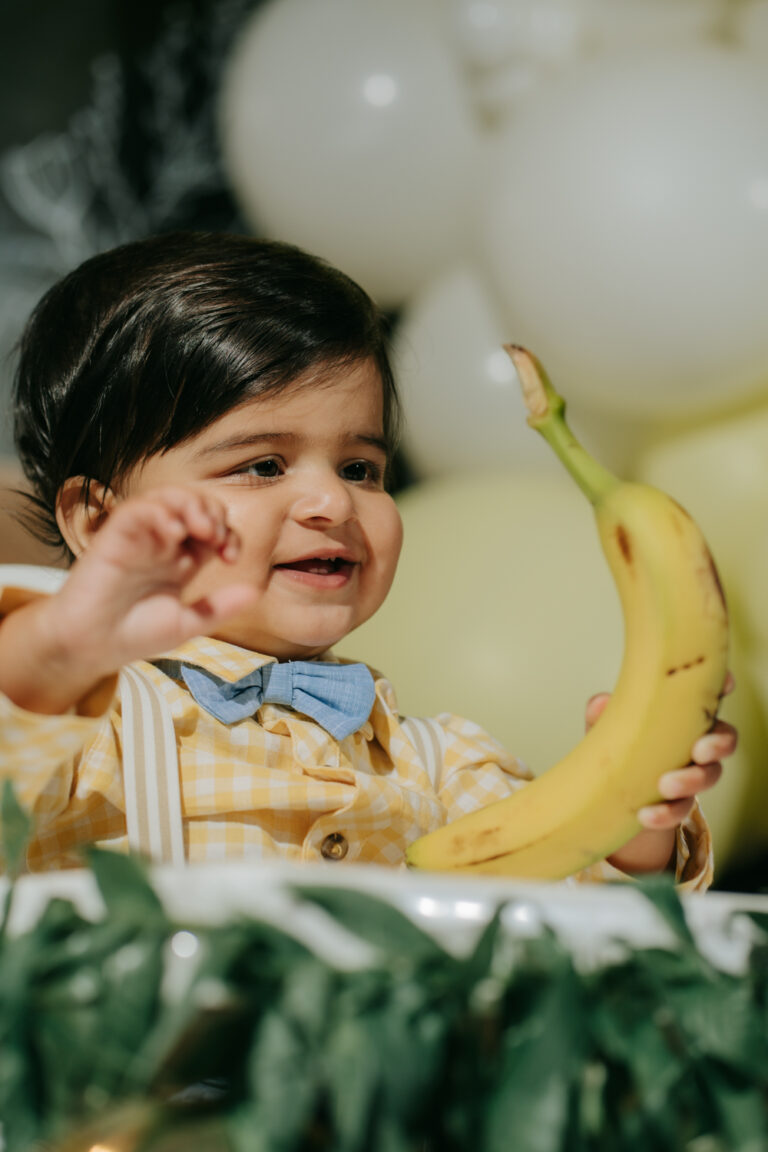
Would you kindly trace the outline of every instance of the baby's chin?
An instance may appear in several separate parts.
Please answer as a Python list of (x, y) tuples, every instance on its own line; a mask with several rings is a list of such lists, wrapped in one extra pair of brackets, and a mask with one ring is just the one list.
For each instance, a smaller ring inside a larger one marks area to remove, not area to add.
[(237, 627), (234, 623), (229, 625), (225, 624), (213, 633), (214, 638), (280, 661), (315, 659), (327, 652), (347, 634), (346, 630), (324, 630), (308, 635), (304, 634), (300, 637), (264, 635), (244, 627)]

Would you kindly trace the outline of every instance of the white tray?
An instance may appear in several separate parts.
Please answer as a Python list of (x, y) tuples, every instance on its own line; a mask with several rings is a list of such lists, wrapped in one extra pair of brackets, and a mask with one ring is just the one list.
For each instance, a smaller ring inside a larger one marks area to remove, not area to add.
[[(462, 952), (469, 948), (498, 905), (505, 904), (502, 920), (506, 932), (520, 936), (534, 936), (544, 923), (554, 929), (579, 962), (587, 964), (621, 954), (623, 947), (674, 946), (674, 937), (647, 899), (630, 885), (530, 884), (483, 878), (407, 872), (369, 865), (304, 864), (278, 861), (247, 863), (233, 861), (180, 868), (158, 867), (152, 870), (152, 882), (171, 918), (185, 925), (213, 925), (244, 916), (262, 918), (292, 933), (328, 959), (344, 968), (370, 962), (371, 949), (341, 930), (324, 911), (296, 897), (295, 886), (319, 886), (354, 889), (390, 902), (452, 951)], [(701, 952), (721, 969), (739, 971), (756, 933), (747, 912), (768, 913), (768, 896), (713, 893), (683, 895), (686, 917)], [(92, 873), (83, 869), (23, 876), (18, 883), (8, 929), (16, 934), (33, 926), (51, 896), (70, 899), (84, 916), (98, 920), (105, 910)], [(0, 880), (0, 896), (8, 884)]]

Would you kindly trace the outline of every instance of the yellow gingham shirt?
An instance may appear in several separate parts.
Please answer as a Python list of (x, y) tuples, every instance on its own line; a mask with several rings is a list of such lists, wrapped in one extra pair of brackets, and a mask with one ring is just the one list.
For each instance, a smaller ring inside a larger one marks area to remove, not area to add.
[[(227, 858), (276, 856), (309, 861), (328, 857), (328, 845), (342, 846), (344, 862), (402, 866), (407, 845), (420, 836), (493, 801), (505, 798), (531, 777), (524, 766), (474, 723), (446, 713), (436, 718), (442, 729), (443, 761), (434, 781), (402, 726), (393, 689), (387, 680), (375, 672), (376, 696), (370, 718), (359, 731), (338, 742), (314, 721), (279, 704), (263, 704), (254, 717), (228, 727), (200, 708), (183, 683), (151, 664), (142, 662), (136, 666), (151, 679), (170, 707), (177, 740), (185, 853), (189, 862)], [(35, 835), (27, 855), (30, 871), (82, 866), (78, 848), (92, 842), (127, 852), (126, 809), (121, 762), (121, 712), (119, 695), (114, 695), (106, 711), (95, 717), (72, 712), (57, 717), (27, 712), (0, 694), (0, 761), (3, 776), (11, 776), (20, 802), (35, 815)], [(199, 637), (168, 654), (232, 681), (269, 660), (224, 641)], [(712, 876), (707, 828), (697, 810), (678, 836), (678, 880), (686, 887), (706, 887)], [(605, 863), (581, 873), (578, 879), (601, 880), (622, 875)]]

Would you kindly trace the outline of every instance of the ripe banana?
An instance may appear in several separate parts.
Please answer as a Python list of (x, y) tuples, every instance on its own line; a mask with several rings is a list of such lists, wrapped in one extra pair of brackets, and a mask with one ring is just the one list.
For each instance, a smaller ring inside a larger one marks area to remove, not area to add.
[(727, 672), (728, 618), (723, 592), (712, 557), (697, 525), (673, 499), (651, 486), (621, 481), (588, 454), (566, 427), (564, 401), (555, 391), (537, 360), (524, 349), (509, 344), (505, 348), (514, 362), (528, 410), (528, 423), (543, 435), (593, 505), (601, 544), (620, 596), (625, 629), (623, 661), (614, 693), (598, 721), (563, 759), (519, 791), (415, 841), (407, 851), (407, 864), (413, 868), (470, 872), (550, 880), (563, 878), (611, 854), (640, 831), (637, 810), (659, 799), (658, 782), (661, 774), (688, 764), (694, 741), (713, 726)]

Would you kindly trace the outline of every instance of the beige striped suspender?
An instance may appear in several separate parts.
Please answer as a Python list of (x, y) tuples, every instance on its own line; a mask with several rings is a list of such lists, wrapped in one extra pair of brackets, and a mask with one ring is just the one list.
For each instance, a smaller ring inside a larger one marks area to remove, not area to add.
[(440, 780), (444, 759), (443, 729), (436, 720), (428, 718), (405, 717), (400, 720), (401, 727), (417, 754), (428, 774), (433, 787), (437, 793), (440, 786)]
[(184, 864), (185, 860), (178, 761), (173, 721), (169, 706), (148, 677), (134, 666), (127, 666), (121, 672), (119, 681), (122, 709), (123, 774), (128, 838), (130, 849), (158, 863)]

